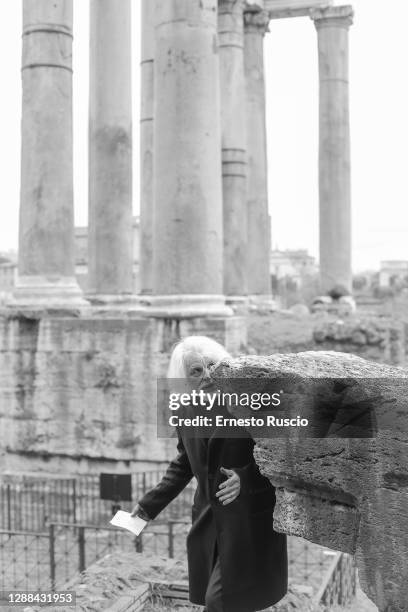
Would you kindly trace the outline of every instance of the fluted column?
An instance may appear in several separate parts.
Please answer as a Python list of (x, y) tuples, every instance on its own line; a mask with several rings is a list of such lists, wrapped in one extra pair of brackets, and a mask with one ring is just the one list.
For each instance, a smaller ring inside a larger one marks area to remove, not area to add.
[(72, 120), (72, 0), (23, 0), (22, 104), (22, 142), (18, 277), (14, 295), (15, 301), (21, 305), (69, 306), (85, 303), (75, 277), (74, 252), (73, 181)]
[(140, 123), (140, 248), (140, 291), (144, 294), (152, 294), (153, 284), (153, 193), (153, 135), (154, 91), (154, 36), (155, 0), (141, 0), (141, 100)]
[(319, 117), (319, 187), (320, 209), (320, 268), (322, 293), (326, 293), (336, 286), (342, 286), (350, 292), (352, 287), (351, 250), (351, 205), (350, 160), (349, 91), (349, 52), (348, 36), (349, 28), (352, 23), (353, 11), (351, 6), (338, 6), (325, 9), (317, 9), (310, 12), (318, 33), (319, 70), (320, 88)]
[(122, 301), (131, 295), (133, 290), (132, 215), (132, 118), (131, 95), (131, 15), (130, 0), (90, 0), (90, 87), (89, 112), (89, 297), (98, 301)]
[(223, 240), (222, 217), (220, 113), (216, 0), (156, 0), (154, 111), (154, 210), (153, 295), (150, 301), (152, 311), (187, 314), (228, 314), (222, 292), (222, 246)]
[(246, 116), (243, 38), (243, 18), (244, 0), (218, 0), (218, 30), (220, 50), (221, 112), (222, 122), (222, 171), (223, 193), (224, 245), (224, 291), (230, 302), (238, 301), (247, 295), (247, 245), (248, 241), (247, 226), (246, 183)]
[(248, 245), (247, 256), (249, 273), (248, 278), (248, 295), (257, 296), (267, 299), (271, 297), (271, 286), (269, 265), (270, 253), (270, 219), (268, 211), (267, 148), (265, 108), (264, 55), (264, 34), (268, 31), (269, 17), (267, 11), (246, 11), (244, 15), (244, 59), (246, 86), (247, 152), (247, 195)]

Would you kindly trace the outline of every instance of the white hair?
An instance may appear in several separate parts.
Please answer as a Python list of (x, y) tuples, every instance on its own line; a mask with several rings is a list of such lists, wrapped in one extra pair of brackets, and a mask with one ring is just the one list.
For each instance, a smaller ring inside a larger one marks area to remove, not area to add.
[(186, 376), (185, 363), (185, 358), (188, 353), (195, 353), (201, 356), (213, 359), (215, 363), (225, 359), (231, 359), (230, 355), (223, 346), (214, 340), (205, 336), (189, 336), (179, 342), (173, 350), (171, 355), (167, 375), (168, 378), (181, 379)]

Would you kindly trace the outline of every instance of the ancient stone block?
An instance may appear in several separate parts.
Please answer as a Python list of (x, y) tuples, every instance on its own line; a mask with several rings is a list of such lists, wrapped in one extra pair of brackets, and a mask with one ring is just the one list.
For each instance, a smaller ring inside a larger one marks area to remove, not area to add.
[(313, 338), (316, 344), (316, 348), (326, 350), (334, 350), (344, 352), (357, 353), (366, 359), (396, 365), (405, 364), (405, 330), (402, 322), (389, 317), (367, 316), (351, 316), (342, 318), (324, 320), (319, 322), (313, 331)]
[[(283, 439), (257, 439), (254, 455), (261, 470), (277, 488), (277, 504), (275, 510), (275, 526), (277, 530), (300, 536), (322, 545), (355, 554), (362, 588), (376, 604), (381, 612), (405, 612), (408, 599), (408, 442), (408, 411), (407, 406), (408, 372), (399, 368), (372, 363), (353, 355), (333, 352), (307, 352), (298, 354), (276, 355), (265, 357), (242, 357), (218, 368), (216, 375), (218, 384), (225, 390), (232, 388), (232, 378), (271, 378), (289, 374), (296, 381), (317, 377), (333, 379), (333, 388), (325, 390), (345, 406), (365, 402), (374, 413), (378, 431), (373, 438), (308, 438), (300, 433)], [(354, 380), (355, 385), (343, 384), (334, 388), (336, 379)], [(318, 397), (313, 409), (317, 414), (324, 408)], [(252, 411), (247, 408), (241, 410), (248, 415)]]
[(7, 469), (31, 470), (92, 471), (102, 467), (117, 470), (148, 462), (163, 462), (175, 455), (175, 440), (158, 439), (156, 423), (156, 378), (165, 376), (171, 351), (180, 338), (193, 334), (210, 336), (225, 345), (232, 354), (237, 354), (246, 341), (244, 320), (237, 317), (207, 319), (203, 318), (181, 319), (141, 318), (87, 313), (81, 316), (51, 315), (39, 311), (32, 318), (17, 311), (0, 312), (0, 450), (5, 452)]

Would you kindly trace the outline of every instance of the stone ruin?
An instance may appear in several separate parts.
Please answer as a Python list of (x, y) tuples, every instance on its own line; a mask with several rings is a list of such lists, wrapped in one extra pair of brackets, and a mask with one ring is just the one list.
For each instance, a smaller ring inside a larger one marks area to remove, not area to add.
[(73, 0), (23, 0), (22, 61), (21, 186), (17, 280), (9, 307), (70, 308), (116, 304), (148, 315), (231, 316), (231, 307), (254, 298), (264, 304), (272, 301), (269, 265), (270, 220), (268, 211), (264, 41), (271, 20), (292, 16), (310, 18), (316, 28), (318, 53), (319, 105), (319, 211), (321, 290), (326, 293), (339, 284), (351, 292), (351, 233), (349, 87), (349, 31), (354, 13), (351, 5), (334, 5), (332, 0), (141, 0), (140, 227), (140, 296), (132, 294), (132, 80), (131, 0), (90, 1), (88, 290), (84, 295), (75, 276), (74, 238), (72, 102), (73, 98)]
[(237, 354), (245, 337), (244, 321), (238, 317), (220, 318), (168, 319), (128, 316), (110, 309), (108, 313), (73, 313), (5, 312), (0, 310), (0, 463), (3, 470), (69, 473), (94, 473), (100, 471), (122, 471), (151, 469), (152, 463), (158, 468), (165, 465), (174, 454), (174, 441), (157, 438), (156, 415), (156, 380), (165, 375), (171, 349), (179, 339), (192, 334), (209, 336), (224, 344), (232, 354)]
[[(284, 439), (256, 439), (254, 455), (262, 473), (268, 477), (277, 490), (277, 502), (275, 512), (275, 525), (279, 531), (302, 537), (321, 545), (355, 555), (361, 585), (366, 594), (375, 602), (381, 612), (406, 612), (408, 603), (408, 417), (406, 396), (408, 372), (400, 368), (372, 363), (353, 355), (333, 352), (311, 352), (261, 357), (245, 356), (219, 366), (215, 377), (223, 390), (232, 389), (233, 378), (271, 378), (284, 375), (293, 376), (294, 382), (312, 377), (326, 379), (325, 397), (315, 402), (314, 411), (322, 410), (323, 399), (344, 407), (365, 403), (373, 411), (377, 425), (377, 431), (372, 438), (338, 438), (328, 436), (320, 439), (297, 435)], [(339, 390), (334, 384), (340, 378), (349, 381)], [(252, 411), (245, 407), (242, 412), (248, 414)]]
[[(84, 296), (76, 283), (73, 246), (72, 149), (72, 0), (24, 1), (22, 70), (23, 90), (19, 271), (13, 299), (1, 315), (0, 456), (16, 468), (41, 466), (41, 457), (62, 460), (53, 467), (79, 469), (81, 461), (120, 469), (148, 459), (166, 460), (166, 449), (153, 445), (155, 422), (145, 398), (153, 398), (153, 378), (163, 371), (172, 345), (182, 334), (202, 333), (216, 337), (231, 350), (240, 348), (246, 334), (227, 305), (248, 295), (271, 298), (267, 262), (270, 243), (267, 203), (263, 41), (270, 19), (288, 15), (288, 3), (297, 5), (296, 14), (311, 17), (318, 31), (320, 111), (319, 129), (321, 148), (319, 171), (322, 291), (337, 283), (351, 285), (349, 112), (348, 107), (348, 33), (354, 15), (351, 6), (331, 6), (331, 1), (246, 3), (223, 0), (156, 1), (143, 0), (141, 147), (142, 296), (131, 295), (131, 188), (130, 1), (112, 1), (110, 11), (100, 2), (91, 2), (90, 163), (90, 293)], [(391, 384), (372, 398), (378, 423), (391, 410), (395, 427), (381, 430), (373, 440), (324, 439), (295, 441), (257, 440), (256, 458), (262, 470), (277, 487), (276, 525), (279, 529), (356, 555), (362, 586), (382, 611), (402, 612), (408, 599), (407, 573), (407, 423), (404, 398)], [(301, 375), (406, 378), (404, 370), (367, 362), (354, 356), (323, 352), (239, 359), (220, 372), (229, 377), (235, 368), (244, 377), (294, 371)], [(63, 310), (49, 316), (48, 307)], [(248, 210), (248, 229), (242, 224)], [(225, 215), (224, 236), (219, 230)], [(191, 207), (192, 196), (201, 206)], [(176, 113), (169, 122), (168, 108)], [(326, 333), (321, 342), (334, 340)], [(219, 85), (221, 96), (212, 96)], [(244, 268), (252, 273), (242, 278)]]
[(245, 346), (245, 327), (232, 308), (252, 299), (266, 305), (272, 298), (268, 263), (270, 247), (267, 183), (264, 41), (271, 20), (292, 16), (310, 18), (315, 25), (319, 59), (319, 173), (322, 291), (340, 283), (351, 290), (349, 105), (348, 86), (348, 37), (354, 14), (351, 5), (334, 6), (332, 0), (204, 0), (141, 0), (141, 10), (140, 219), (140, 295), (132, 294), (132, 195), (131, 0), (90, 1), (88, 293), (83, 293), (76, 280), (74, 249), (72, 95), (73, 0), (23, 0), (22, 73), (21, 186), (17, 279), (13, 294), (0, 314), (0, 417), (0, 453), (13, 468), (36, 467), (38, 457), (62, 458), (54, 467), (77, 468), (80, 462), (120, 462), (118, 469), (135, 461), (165, 460), (167, 456), (158, 443), (150, 445), (156, 424), (149, 408), (155, 376), (162, 375), (173, 343), (188, 332), (214, 336), (229, 348)]

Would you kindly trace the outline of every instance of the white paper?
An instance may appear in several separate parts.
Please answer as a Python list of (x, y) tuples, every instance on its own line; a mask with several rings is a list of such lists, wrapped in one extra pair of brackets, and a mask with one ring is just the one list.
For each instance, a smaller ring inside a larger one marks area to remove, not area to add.
[(136, 535), (139, 535), (148, 522), (137, 516), (131, 517), (131, 513), (120, 510), (114, 515), (115, 516), (111, 519), (110, 523), (115, 526), (121, 527), (130, 531)]

